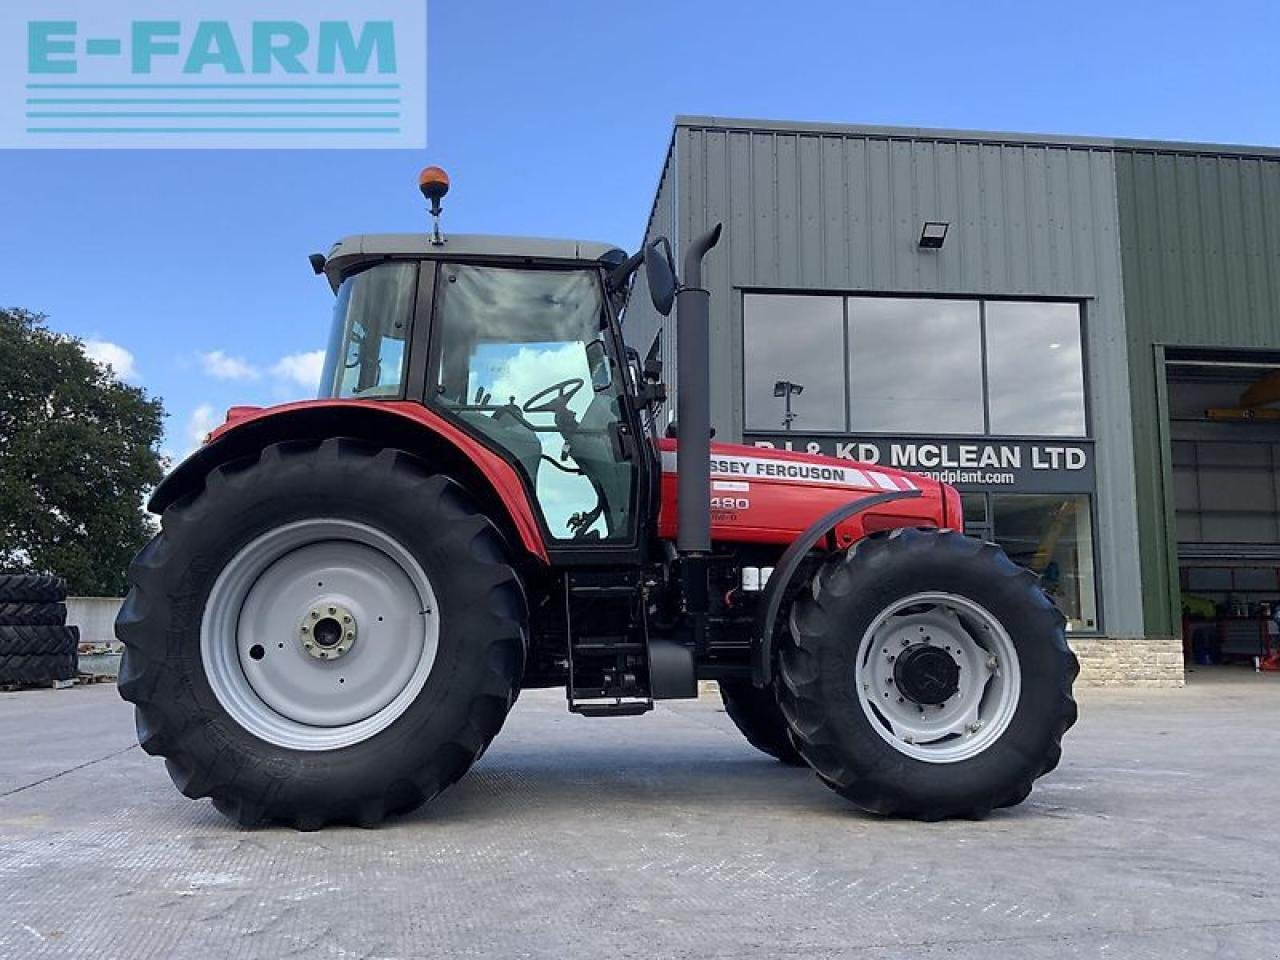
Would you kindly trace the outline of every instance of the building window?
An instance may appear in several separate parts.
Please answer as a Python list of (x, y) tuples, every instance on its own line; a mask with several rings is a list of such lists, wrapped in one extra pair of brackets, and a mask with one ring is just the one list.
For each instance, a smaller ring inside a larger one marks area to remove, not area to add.
[(828, 432), (980, 436), (1087, 437), (1081, 314), (1076, 303), (915, 298), (748, 294), (744, 296), (744, 381), (747, 431)]
[(990, 496), (991, 534), (1016, 563), (1029, 568), (1039, 575), (1043, 586), (1068, 619), (1068, 629), (1075, 631), (1096, 631), (1098, 627), (1090, 498), (1084, 495), (1054, 496), (995, 494)]
[(745, 420), (748, 430), (838, 431), (845, 428), (843, 301), (838, 297), (807, 296), (747, 295), (744, 299)]
[(990, 421), (989, 432), (996, 435), (1083, 436), (1086, 431), (1080, 314), (1076, 304), (991, 301), (986, 304), (986, 353)]
[(984, 433), (981, 315), (976, 301), (931, 299), (849, 298), (849, 429), (853, 432), (977, 434)]

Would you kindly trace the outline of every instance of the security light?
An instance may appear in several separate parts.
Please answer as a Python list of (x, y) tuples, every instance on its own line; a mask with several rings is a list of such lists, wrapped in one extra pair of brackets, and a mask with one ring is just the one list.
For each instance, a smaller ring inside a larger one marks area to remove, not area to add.
[(797, 417), (792, 408), (792, 397), (801, 395), (804, 389), (803, 385), (787, 380), (780, 380), (775, 382), (773, 397), (784, 399), (785, 411), (782, 423), (784, 428), (789, 431)]
[(919, 241), (919, 247), (923, 249), (939, 249), (943, 247), (950, 223), (942, 221), (926, 221), (923, 226)]

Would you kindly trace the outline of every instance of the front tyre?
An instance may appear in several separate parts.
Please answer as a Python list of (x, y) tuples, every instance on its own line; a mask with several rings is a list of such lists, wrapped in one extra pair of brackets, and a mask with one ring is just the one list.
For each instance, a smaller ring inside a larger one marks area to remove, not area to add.
[(456, 484), (403, 451), (379, 449), (335, 438), (321, 443), (284, 443), (266, 448), (258, 459), (216, 467), (201, 491), (174, 504), (164, 514), (162, 532), (139, 555), (130, 570), (131, 590), (116, 625), (125, 647), (119, 690), (135, 706), (139, 739), (146, 752), (164, 757), (174, 783), (190, 798), (211, 797), (217, 808), (243, 825), (275, 819), (309, 830), (333, 821), (370, 825), (423, 803), (462, 776), (499, 730), (512, 703), (523, 671), (527, 632), (524, 595), (497, 531)]
[(994, 808), (1019, 803), (1029, 794), (1033, 780), (1057, 766), (1061, 737), (1077, 718), (1070, 688), (1079, 668), (1066, 643), (1063, 617), (1030, 572), (1013, 564), (999, 547), (953, 533), (905, 529), (861, 541), (820, 568), (807, 592), (792, 607), (789, 634), (780, 652), (779, 700), (800, 753), (829, 787), (871, 812), (928, 820), (985, 816)]

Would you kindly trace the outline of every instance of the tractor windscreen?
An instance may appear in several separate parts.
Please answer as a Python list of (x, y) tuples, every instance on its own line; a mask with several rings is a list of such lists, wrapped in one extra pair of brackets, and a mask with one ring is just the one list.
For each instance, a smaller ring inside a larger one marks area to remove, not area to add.
[(357, 398), (396, 397), (401, 395), (407, 354), (406, 346), (418, 269), (414, 263), (386, 263), (348, 277), (339, 288), (319, 392), (321, 398)]
[(440, 343), (438, 381), (432, 399), (485, 438), (505, 449), (528, 477), (549, 530), (556, 539), (631, 539), (635, 465), (619, 456), (622, 383), (613, 349), (601, 280), (596, 270), (543, 270), (444, 264), (438, 281), (434, 333)]

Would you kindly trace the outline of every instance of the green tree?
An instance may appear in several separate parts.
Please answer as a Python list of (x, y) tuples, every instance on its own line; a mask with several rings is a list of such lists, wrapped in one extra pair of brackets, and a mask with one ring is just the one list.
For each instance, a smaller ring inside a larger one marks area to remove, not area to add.
[(163, 407), (141, 389), (121, 383), (108, 368), (88, 358), (79, 340), (49, 331), (42, 316), (16, 309), (0, 310), (0, 570), (56, 573), (66, 578), (72, 595), (123, 596), (127, 565), (154, 529), (142, 503), (146, 491), (160, 481), (164, 467), (157, 449), (162, 433)]

